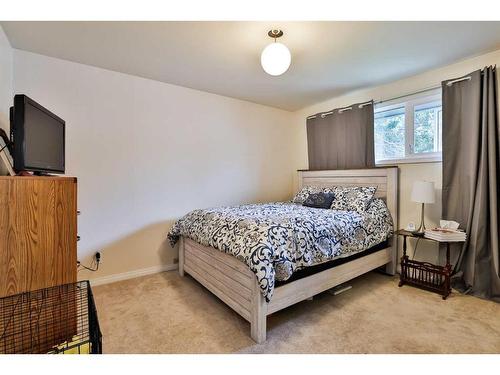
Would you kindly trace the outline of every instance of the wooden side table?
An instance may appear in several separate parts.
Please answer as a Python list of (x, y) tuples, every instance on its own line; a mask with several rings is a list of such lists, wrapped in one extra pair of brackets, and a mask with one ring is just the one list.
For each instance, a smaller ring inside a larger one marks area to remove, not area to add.
[[(441, 294), (444, 301), (450, 295), (451, 291), (451, 287), (450, 280), (452, 271), (452, 267), (450, 263), (450, 242), (444, 241), (440, 241), (416, 235), (411, 232), (404, 230), (400, 230), (396, 232), (398, 236), (403, 236), (403, 255), (401, 259), (401, 269), (399, 287), (407, 284)], [(429, 241), (446, 244), (446, 264), (442, 266), (426, 262), (417, 261), (409, 258), (407, 254), (407, 237), (422, 239)]]

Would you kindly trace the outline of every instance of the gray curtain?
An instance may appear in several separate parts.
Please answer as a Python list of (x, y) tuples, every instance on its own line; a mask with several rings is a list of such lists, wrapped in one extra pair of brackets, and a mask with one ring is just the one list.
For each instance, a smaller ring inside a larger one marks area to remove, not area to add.
[(497, 107), (498, 103), (496, 67), (487, 67), (481, 73), (480, 69), (466, 76), (471, 80), (464, 80), (451, 84), (453, 80), (443, 81), (443, 192), (442, 199), (444, 219), (459, 221), (467, 233), (467, 240), (464, 245), (460, 246), (456, 255), (454, 287), (478, 296), (500, 302), (499, 233), (499, 194), (498, 179), (500, 171), (500, 133)]
[(309, 170), (342, 169), (375, 167), (374, 152), (374, 125), (373, 102), (353, 104), (352, 106), (314, 115), (316, 117), (307, 119), (307, 131)]

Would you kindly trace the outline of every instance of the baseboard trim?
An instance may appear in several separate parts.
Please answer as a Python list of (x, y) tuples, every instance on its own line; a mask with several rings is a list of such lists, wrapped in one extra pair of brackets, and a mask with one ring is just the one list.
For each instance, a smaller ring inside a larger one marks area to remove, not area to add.
[(166, 264), (168, 265), (155, 266), (147, 268), (135, 270), (117, 274), (94, 278), (89, 280), (92, 286), (97, 286), (130, 279), (162, 272), (175, 270), (178, 269), (178, 264)]

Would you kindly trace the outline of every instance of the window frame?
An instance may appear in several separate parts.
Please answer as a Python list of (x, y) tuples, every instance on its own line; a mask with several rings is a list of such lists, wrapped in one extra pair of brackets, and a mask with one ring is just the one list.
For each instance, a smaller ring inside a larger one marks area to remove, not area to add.
[[(439, 88), (425, 92), (399, 98), (387, 102), (379, 103), (374, 106), (374, 115), (379, 112), (404, 107), (405, 111), (405, 156), (402, 158), (386, 159), (376, 160), (375, 164), (379, 166), (411, 163), (442, 162), (442, 151), (434, 152), (414, 153), (414, 115), (415, 107), (424, 104), (440, 101), (442, 106), (442, 100), (441, 89)], [(375, 136), (375, 129), (374, 130), (374, 138)], [(375, 120), (373, 126), (375, 127)]]

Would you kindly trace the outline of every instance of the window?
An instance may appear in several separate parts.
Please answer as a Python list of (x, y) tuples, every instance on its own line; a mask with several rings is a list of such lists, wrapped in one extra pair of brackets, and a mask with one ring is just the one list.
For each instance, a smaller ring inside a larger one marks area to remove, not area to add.
[(410, 162), (441, 161), (442, 127), (442, 107), (440, 89), (423, 95), (417, 95), (386, 103), (381, 103), (375, 107), (374, 122), (375, 144), (375, 159), (377, 164), (389, 164)]

